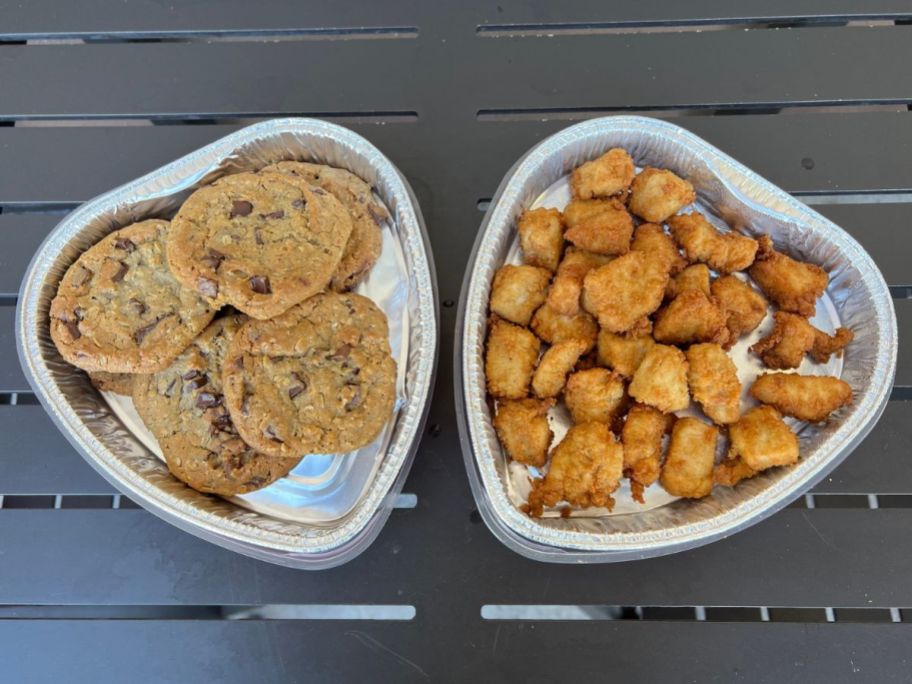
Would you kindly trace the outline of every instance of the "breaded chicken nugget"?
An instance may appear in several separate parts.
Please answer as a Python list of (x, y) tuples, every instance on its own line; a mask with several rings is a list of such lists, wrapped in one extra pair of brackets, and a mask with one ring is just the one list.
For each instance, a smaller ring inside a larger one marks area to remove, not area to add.
[(598, 360), (599, 364), (628, 379), (632, 378), (649, 349), (656, 344), (650, 333), (639, 335), (622, 334), (622, 336), (603, 329), (598, 333)]
[(633, 239), (630, 246), (631, 251), (639, 251), (645, 253), (649, 258), (660, 259), (668, 264), (670, 274), (677, 274), (688, 264), (679, 251), (674, 241), (664, 230), (661, 226), (650, 223), (643, 223), (635, 229)]
[(525, 211), (521, 216), (518, 222), (518, 231), (525, 264), (545, 268), (552, 272), (556, 270), (562, 254), (564, 243), (564, 222), (560, 211), (552, 208), (539, 208)]
[(491, 395), (500, 398), (520, 399), (526, 396), (531, 378), (540, 350), (540, 341), (528, 330), (495, 317), (491, 324), (488, 338), (485, 368), (488, 390)]
[(669, 226), (676, 242), (684, 251), (689, 261), (705, 263), (719, 273), (730, 273), (743, 270), (752, 264), (758, 249), (758, 244), (756, 240), (734, 232), (720, 232), (713, 226), (698, 212), (674, 216), (668, 219)]
[(606, 425), (599, 423), (588, 423), (571, 427), (561, 442), (553, 449), (548, 473), (543, 479), (534, 481), (528, 500), (530, 516), (542, 516), (544, 506), (554, 506), (564, 500), (571, 506), (584, 508), (591, 506), (613, 509), (614, 501), (610, 495), (618, 488), (622, 476), (623, 458), (623, 449)]
[(672, 344), (686, 344), (696, 342), (713, 342), (722, 344), (728, 341), (728, 331), (726, 325), (726, 318), (717, 304), (700, 290), (688, 290), (680, 294), (656, 314), (653, 336), (657, 342)]
[(568, 340), (553, 345), (544, 353), (533, 376), (532, 383), (533, 392), (539, 397), (555, 397), (563, 390), (567, 375), (574, 367), (582, 354), (587, 350), (589, 343), (583, 340)]
[(533, 316), (531, 326), (536, 335), (547, 343), (554, 344), (573, 339), (586, 341), (588, 345), (587, 352), (595, 347), (598, 331), (598, 326), (594, 318), (585, 311), (580, 310), (578, 314), (571, 316), (565, 316), (558, 313), (546, 301)]
[(635, 404), (628, 413), (621, 432), (621, 436), (624, 452), (624, 474), (630, 479), (632, 496), (637, 502), (644, 503), (643, 490), (655, 482), (660, 475), (663, 438), (674, 422), (674, 416), (665, 414), (655, 408), (640, 404)]
[(548, 410), (556, 403), (554, 399), (539, 400), (535, 399), (523, 399), (519, 400), (499, 400), (493, 424), (502, 445), (510, 459), (528, 466), (540, 467), (545, 464), (553, 436), (547, 417)]
[(614, 199), (572, 200), (563, 211), (564, 218), (567, 228), (564, 234), (565, 239), (582, 249), (604, 255), (618, 255), (628, 253), (633, 232), (633, 220), (621, 201)]
[(505, 265), (496, 272), (493, 281), (490, 299), (490, 308), (492, 312), (505, 319), (520, 325), (527, 326), (533, 314), (544, 302), (552, 273), (546, 269), (532, 266), (523, 266)]
[(622, 333), (642, 323), (643, 318), (654, 312), (661, 303), (669, 276), (667, 265), (660, 260), (651, 259), (641, 252), (630, 252), (587, 274), (583, 282), (582, 307), (598, 318), (600, 326), (612, 332)]
[(603, 368), (593, 368), (588, 370), (575, 372), (568, 377), (564, 391), (564, 400), (575, 424), (598, 422), (609, 424), (621, 414), (625, 404), (624, 382), (620, 377)]
[(787, 373), (771, 373), (762, 375), (756, 379), (750, 390), (750, 395), (761, 402), (772, 406), (782, 413), (809, 422), (823, 422), (833, 411), (850, 403), (852, 399), (852, 391), (850, 386), (840, 379), (828, 376), (805, 376)]
[(738, 458), (733, 459), (729, 458), (725, 458), (722, 462), (716, 465), (713, 472), (713, 480), (715, 484), (732, 487), (742, 480), (750, 478), (758, 473), (746, 465), (742, 459)]
[(686, 354), (689, 366), (688, 375), (688, 384), (693, 397), (701, 406), (705, 414), (718, 425), (732, 424), (740, 418), (740, 405), (741, 385), (738, 378), (736, 366), (719, 344), (706, 343), (691, 345)]
[(579, 313), (583, 279), (588, 272), (611, 261), (612, 257), (593, 253), (571, 246), (566, 251), (558, 267), (556, 275), (547, 296), (547, 302), (554, 311), (562, 315), (571, 316)]
[(760, 340), (749, 349), (758, 355), (769, 369), (789, 369), (796, 368), (801, 364), (806, 353), (810, 352), (816, 362), (825, 363), (833, 353), (838, 353), (851, 342), (854, 336), (851, 330), (840, 328), (831, 336), (813, 326), (804, 317), (778, 310), (774, 315), (775, 322), (774, 327), (767, 337)]
[(647, 404), (667, 413), (685, 409), (690, 403), (687, 384), (688, 364), (684, 353), (675, 347), (657, 344), (650, 348), (636, 371), (628, 389), (630, 396), (640, 403)]
[(594, 160), (586, 162), (572, 171), (570, 178), (570, 186), (574, 199), (582, 199), (603, 198), (618, 194), (628, 189), (635, 174), (634, 162), (628, 153), (622, 148), (613, 148)]
[(755, 262), (749, 271), (751, 277), (771, 301), (781, 309), (807, 317), (815, 315), (816, 301), (824, 292), (828, 284), (828, 274), (817, 265), (798, 261), (775, 250), (769, 237), (764, 235), (759, 238), (759, 251)]
[(702, 292), (709, 298), (711, 295), (711, 278), (710, 269), (704, 264), (694, 264), (685, 268), (678, 274), (669, 280), (666, 290), (665, 297), (670, 300), (682, 293), (689, 290), (694, 290)]
[(631, 194), (628, 205), (631, 211), (647, 221), (654, 223), (661, 223), (697, 198), (691, 184), (668, 170), (646, 167), (634, 179), (631, 186)]
[(763, 296), (748, 284), (733, 275), (726, 275), (714, 280), (711, 285), (711, 291), (714, 298), (726, 317), (726, 325), (729, 332), (728, 341), (724, 346), (728, 349), (737, 342), (741, 335), (751, 332), (760, 324), (767, 314), (767, 302)]
[(717, 466), (714, 478), (717, 483), (732, 486), (742, 479), (751, 477), (757, 473), (772, 467), (790, 465), (798, 461), (799, 453), (799, 442), (797, 437), (785, 423), (777, 410), (770, 406), (761, 405), (745, 413), (743, 417), (729, 428), (730, 446), (726, 460)]
[(719, 433), (717, 428), (692, 417), (683, 417), (675, 422), (667, 455), (660, 478), (663, 488), (671, 495), (690, 498), (703, 498), (711, 493), (713, 482), (713, 468), (717, 441)]

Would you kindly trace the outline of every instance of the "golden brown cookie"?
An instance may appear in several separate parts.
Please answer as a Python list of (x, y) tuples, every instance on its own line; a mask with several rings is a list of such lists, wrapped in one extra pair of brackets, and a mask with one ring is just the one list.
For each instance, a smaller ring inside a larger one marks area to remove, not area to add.
[(93, 371), (88, 373), (92, 385), (101, 391), (111, 392), (118, 395), (130, 396), (132, 393), (134, 375), (126, 373), (110, 373), (99, 371)]

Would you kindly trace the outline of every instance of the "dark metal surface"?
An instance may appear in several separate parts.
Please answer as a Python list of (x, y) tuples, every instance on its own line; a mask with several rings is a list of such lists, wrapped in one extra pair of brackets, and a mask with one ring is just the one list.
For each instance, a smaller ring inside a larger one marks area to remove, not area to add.
[[(906, 69), (912, 55), (912, 10), (908, 2), (828, 0), (606, 4), (602, 2), (384, 3), (193, 2), (186, 3), (39, 0), (27, 3), (0, 1), (0, 391), (0, 627), (0, 660), (4, 681), (147, 681), (552, 680), (621, 676), (634, 681), (900, 681), (907, 678), (912, 594), (908, 581), (912, 516), (912, 347), (912, 264), (912, 165), (912, 90)], [(871, 252), (896, 294), (901, 350), (893, 400), (868, 440), (807, 498), (735, 537), (673, 557), (605, 566), (552, 566), (526, 561), (498, 543), (481, 522), (468, 489), (456, 434), (451, 369), (456, 298), (485, 200), (517, 157), (539, 140), (578, 119), (618, 110), (649, 110), (688, 128), (842, 224)], [(33, 251), (66, 209), (262, 117), (277, 114), (323, 114), (356, 130), (381, 148), (406, 173), (421, 202), (437, 261), (442, 306), (441, 365), (426, 435), (405, 490), (417, 495), (416, 507), (396, 511), (374, 545), (348, 565), (321, 573), (297, 572), (234, 555), (176, 530), (118, 497), (67, 445), (27, 392), (12, 344), (12, 314), (19, 280)], [(414, 605), (412, 621), (332, 620), (229, 620), (237, 605)], [(484, 605), (543, 606), (514, 619), (483, 620)], [(553, 623), (543, 617), (560, 606), (586, 606)], [(80, 39), (92, 44), (22, 44), (33, 39)], [(610, 615), (639, 619), (581, 620)]]

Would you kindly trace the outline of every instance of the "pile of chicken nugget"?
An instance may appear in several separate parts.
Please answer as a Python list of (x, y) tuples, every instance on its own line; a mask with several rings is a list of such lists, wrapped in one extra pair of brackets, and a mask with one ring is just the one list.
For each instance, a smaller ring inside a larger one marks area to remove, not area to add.
[[(488, 391), (495, 401), (494, 427), (509, 459), (546, 473), (533, 481), (525, 510), (534, 517), (558, 506), (562, 516), (586, 507), (613, 508), (613, 494), (628, 477), (633, 498), (643, 504), (644, 489), (657, 482), (672, 496), (696, 499), (710, 495), (715, 484), (730, 487), (767, 469), (795, 464), (799, 457), (799, 441), (782, 416), (818, 424), (852, 400), (851, 388), (837, 377), (793, 373), (807, 355), (822, 364), (852, 341), (854, 333), (842, 327), (830, 336), (808, 322), (828, 284), (828, 274), (817, 265), (799, 261), (776, 249), (768, 236), (751, 237), (732, 230), (720, 231), (697, 211), (679, 213), (697, 198), (692, 185), (669, 170), (647, 167), (637, 174), (632, 157), (619, 147), (573, 170), (570, 179), (572, 199), (563, 211), (544, 207), (524, 212), (517, 223), (524, 265), (503, 265), (492, 283), (485, 367)], [(760, 374), (748, 391), (760, 404), (741, 413), (742, 386), (728, 350), (762, 323), (771, 304), (774, 308), (774, 328), (749, 349), (772, 371)], [(573, 423), (557, 446), (548, 419), (549, 411), (562, 399)], [(705, 418), (675, 416), (695, 401)], [(717, 464), (717, 446), (727, 437), (728, 450)]]

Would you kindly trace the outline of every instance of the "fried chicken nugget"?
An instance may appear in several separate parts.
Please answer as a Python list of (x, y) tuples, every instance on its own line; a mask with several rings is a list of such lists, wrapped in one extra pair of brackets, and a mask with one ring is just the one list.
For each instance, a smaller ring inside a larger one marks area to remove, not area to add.
[(755, 262), (749, 271), (751, 277), (761, 289), (780, 309), (809, 318), (815, 314), (817, 300), (824, 292), (828, 284), (828, 275), (823, 269), (816, 265), (796, 260), (774, 249), (771, 239), (765, 235), (759, 237), (759, 251)]
[(665, 261), (669, 267), (669, 273), (673, 275), (678, 273), (688, 264), (679, 251), (674, 241), (664, 230), (661, 226), (651, 223), (644, 223), (635, 228), (633, 240), (630, 246), (631, 251), (639, 251), (644, 253), (649, 257)]
[(756, 240), (734, 232), (720, 232), (698, 212), (673, 216), (667, 220), (675, 240), (684, 251), (689, 261), (705, 263), (719, 273), (730, 273), (746, 269), (753, 263), (758, 249), (758, 244)]
[(559, 265), (553, 282), (547, 296), (547, 301), (553, 310), (559, 314), (567, 316), (573, 316), (579, 313), (583, 279), (588, 272), (611, 261), (612, 257), (593, 253), (571, 246), (566, 251)]
[(667, 264), (660, 260), (651, 259), (641, 252), (630, 252), (587, 274), (583, 281), (582, 307), (598, 318), (600, 326), (612, 332), (619, 333), (629, 330), (642, 323), (644, 318), (655, 311), (661, 304), (669, 274)]
[(556, 270), (562, 254), (564, 243), (564, 222), (561, 212), (553, 208), (540, 208), (525, 211), (521, 216), (518, 222), (518, 231), (525, 264), (545, 268), (552, 272)]
[(620, 377), (603, 368), (592, 368), (592, 369), (575, 372), (568, 377), (564, 391), (564, 400), (575, 424), (598, 422), (610, 425), (622, 412), (626, 399), (624, 382)]
[(586, 199), (610, 197), (626, 191), (632, 182), (635, 172), (634, 162), (628, 153), (622, 148), (613, 148), (594, 160), (586, 162), (572, 171), (570, 178), (570, 186), (574, 199)]
[(688, 384), (693, 397), (701, 406), (705, 414), (716, 424), (723, 425), (733, 423), (740, 418), (740, 405), (741, 385), (738, 378), (736, 366), (720, 345), (709, 343), (691, 345), (686, 354), (689, 366), (688, 375)]
[(554, 399), (539, 400), (538, 399), (505, 400), (499, 401), (493, 424), (502, 445), (510, 459), (528, 466), (540, 467), (545, 464), (553, 436), (547, 417), (548, 410), (556, 403)]
[(582, 354), (586, 351), (589, 345), (588, 341), (575, 339), (561, 342), (555, 344), (545, 351), (533, 376), (532, 387), (534, 394), (539, 397), (555, 397), (563, 390), (567, 375), (574, 367)]
[(661, 484), (666, 491), (675, 496), (690, 498), (701, 498), (710, 494), (713, 486), (713, 470), (717, 441), (719, 433), (717, 428), (692, 417), (684, 417), (677, 420), (674, 425), (667, 455), (660, 477)]
[(696, 342), (712, 342), (723, 344), (728, 341), (728, 331), (726, 325), (726, 318), (717, 304), (700, 290), (689, 290), (681, 293), (656, 315), (653, 336), (657, 342), (672, 344), (686, 344)]
[(614, 199), (573, 200), (565, 207), (563, 215), (567, 228), (564, 234), (565, 239), (582, 249), (604, 255), (619, 255), (628, 253), (633, 232), (633, 220), (621, 201)]
[(485, 366), (485, 371), (489, 394), (499, 398), (518, 399), (526, 396), (532, 375), (540, 350), (540, 341), (529, 330), (497, 318), (490, 325)]
[(537, 517), (542, 516), (544, 506), (552, 507), (564, 500), (573, 507), (584, 507), (594, 506), (612, 509), (615, 504), (611, 494), (619, 487), (623, 465), (623, 449), (606, 425), (599, 423), (587, 423), (571, 427), (561, 442), (552, 450), (551, 461), (548, 472), (543, 479), (535, 480), (528, 499), (529, 515)]
[(583, 340), (588, 343), (587, 352), (595, 347), (598, 331), (598, 326), (594, 318), (586, 312), (581, 310), (576, 315), (570, 316), (561, 315), (550, 306), (547, 300), (533, 316), (531, 324), (532, 329), (539, 338), (551, 344), (555, 344), (572, 339)]
[(635, 373), (628, 389), (629, 394), (638, 402), (652, 406), (666, 413), (682, 410), (688, 407), (690, 402), (687, 383), (688, 363), (684, 353), (675, 347), (661, 344), (656, 344), (649, 349)]
[(728, 341), (724, 346), (728, 349), (735, 344), (741, 335), (751, 332), (760, 324), (767, 314), (767, 300), (749, 285), (734, 275), (725, 275), (714, 280), (711, 285), (711, 291), (714, 298), (726, 317), (726, 325), (729, 332)]
[(711, 276), (710, 269), (704, 264), (694, 264), (685, 268), (675, 276), (669, 280), (665, 294), (666, 299), (673, 299), (685, 291), (692, 290), (703, 292), (707, 297), (711, 297)]
[(647, 221), (654, 223), (661, 223), (697, 198), (691, 184), (668, 170), (646, 167), (634, 179), (631, 186), (631, 194), (628, 205), (631, 211)]
[(756, 379), (750, 390), (750, 395), (761, 402), (772, 406), (782, 413), (800, 420), (817, 423), (826, 420), (830, 413), (850, 403), (852, 399), (852, 391), (850, 386), (840, 379), (829, 376), (805, 376), (788, 373), (766, 373)]
[(798, 461), (799, 453), (799, 442), (797, 437), (785, 423), (777, 410), (771, 406), (761, 405), (745, 413), (743, 417), (729, 428), (730, 446), (726, 460), (717, 466), (714, 478), (719, 484), (732, 486), (739, 481), (771, 467), (790, 465)]
[(505, 265), (498, 270), (494, 276), (490, 298), (490, 308), (492, 312), (505, 319), (523, 326), (528, 325), (534, 312), (542, 305), (545, 300), (552, 273), (546, 269), (532, 266), (524, 266)]
[(635, 335), (626, 334), (619, 335), (602, 328), (598, 335), (597, 346), (599, 364), (608, 368), (627, 379), (632, 378), (649, 349), (656, 344), (650, 333)]
[(644, 503), (643, 490), (657, 480), (661, 471), (662, 441), (664, 436), (670, 429), (674, 421), (674, 416), (665, 414), (655, 408), (640, 404), (635, 404), (628, 413), (621, 432), (624, 458), (624, 474), (630, 479), (632, 496), (637, 502)]
[(806, 353), (810, 352), (815, 361), (822, 363), (828, 361), (831, 354), (839, 352), (852, 341), (854, 335), (852, 331), (841, 327), (831, 336), (813, 326), (803, 317), (783, 311), (777, 311), (774, 315), (775, 322), (774, 327), (770, 334), (753, 345), (750, 350), (759, 355), (767, 367), (773, 369), (789, 369), (796, 368), (801, 364)]

